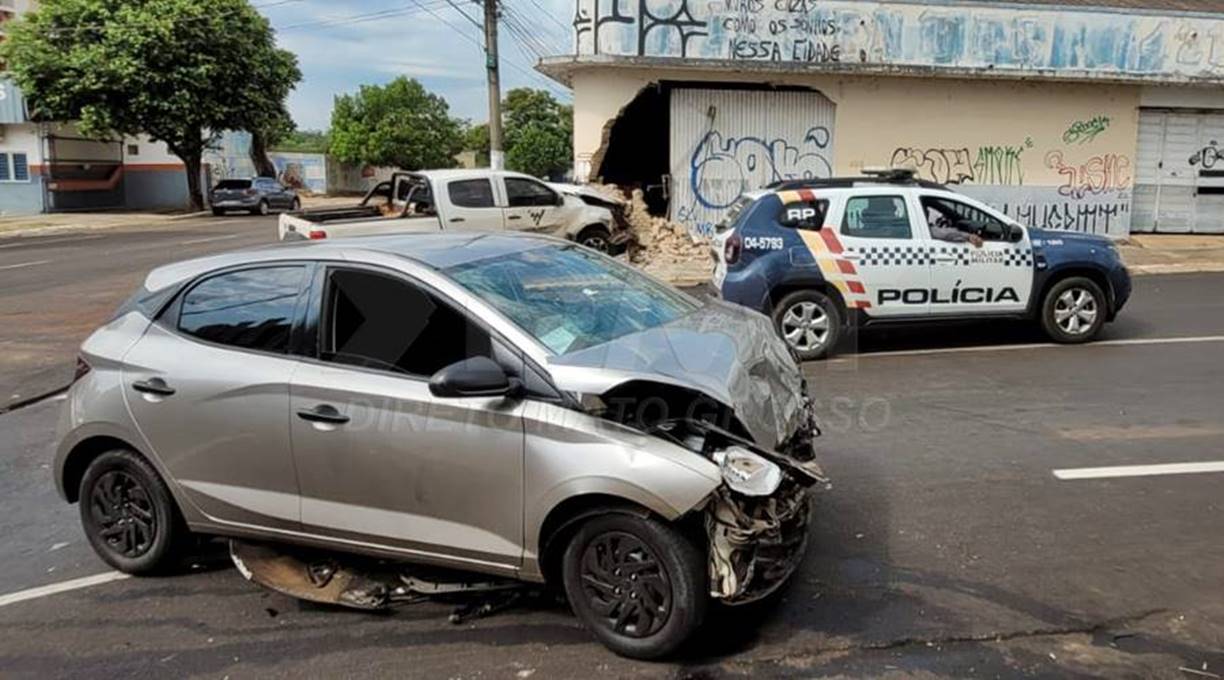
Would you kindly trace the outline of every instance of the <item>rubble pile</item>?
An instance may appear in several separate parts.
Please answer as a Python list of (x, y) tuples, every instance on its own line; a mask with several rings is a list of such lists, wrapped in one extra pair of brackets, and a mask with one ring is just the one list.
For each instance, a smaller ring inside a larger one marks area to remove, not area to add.
[(642, 190), (634, 189), (626, 215), (634, 236), (629, 252), (630, 261), (648, 273), (676, 285), (696, 285), (710, 281), (713, 265), (709, 252), (709, 239), (692, 235), (684, 225), (649, 215)]

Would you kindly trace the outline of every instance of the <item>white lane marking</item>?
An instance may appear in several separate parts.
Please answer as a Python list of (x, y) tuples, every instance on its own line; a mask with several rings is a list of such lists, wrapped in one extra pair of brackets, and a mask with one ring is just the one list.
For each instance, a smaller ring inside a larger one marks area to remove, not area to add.
[(1074, 480), (1152, 476), (1194, 474), (1224, 472), (1224, 461), (1214, 461), (1210, 462), (1142, 465), (1106, 467), (1081, 468), (1053, 470), (1054, 476), (1061, 480)]
[(844, 362), (867, 358), (876, 358), (984, 352), (1000, 352), (1039, 349), (1099, 347), (1100, 346), (1135, 346), (1224, 342), (1224, 335), (1154, 338), (1098, 341), (1080, 345), (1068, 345), (1052, 343), (1046, 343), (976, 346), (953, 348), (942, 348), (918, 350), (906, 350), (863, 353), (834, 360), (834, 362)]
[(38, 266), (48, 264), (52, 262), (52, 260), (39, 260), (41, 261), (36, 261), (0, 266), (0, 270), (8, 270), (24, 268)]
[(67, 242), (83, 241), (103, 238), (102, 234), (86, 236), (52, 239), (44, 239), (19, 238), (17, 242), (0, 244), (0, 249), (7, 249), (19, 247), (28, 247), (57, 244)]
[(130, 578), (129, 574), (114, 571), (29, 589), (0, 596), (0, 607), (63, 593)]
[(221, 236), (211, 237), (181, 241), (179, 245), (187, 245), (211, 242), (237, 238), (244, 235), (240, 233), (238, 234), (227, 235)]

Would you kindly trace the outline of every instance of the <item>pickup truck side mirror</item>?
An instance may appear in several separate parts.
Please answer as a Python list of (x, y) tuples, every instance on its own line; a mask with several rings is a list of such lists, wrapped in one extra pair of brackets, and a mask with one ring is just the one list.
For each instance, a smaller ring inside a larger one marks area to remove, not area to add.
[(477, 356), (454, 363), (440, 370), (431, 377), (429, 385), (431, 393), (436, 397), (451, 398), (514, 396), (520, 391), (522, 386), (520, 381), (507, 375), (501, 366), (488, 357)]

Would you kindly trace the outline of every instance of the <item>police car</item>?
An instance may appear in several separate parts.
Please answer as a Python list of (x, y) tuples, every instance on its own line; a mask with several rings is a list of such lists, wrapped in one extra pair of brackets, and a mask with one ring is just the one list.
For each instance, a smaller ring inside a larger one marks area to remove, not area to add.
[(1100, 236), (1023, 227), (992, 208), (940, 185), (915, 179), (911, 170), (880, 170), (861, 177), (785, 182), (745, 195), (733, 206), (727, 223), (714, 240), (715, 284), (724, 299), (770, 314), (781, 334), (803, 360), (822, 358), (834, 348), (847, 326), (985, 318), (1020, 318), (1038, 321), (1053, 341), (1078, 344), (1092, 339), (1122, 308), (1131, 293), (1131, 279), (1112, 241)]

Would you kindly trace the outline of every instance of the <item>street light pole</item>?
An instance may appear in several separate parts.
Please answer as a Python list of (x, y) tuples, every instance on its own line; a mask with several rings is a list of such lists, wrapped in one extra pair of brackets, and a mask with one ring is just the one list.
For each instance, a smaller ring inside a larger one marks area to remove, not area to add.
[(500, 94), (498, 44), (498, 9), (497, 0), (484, 0), (484, 23), (486, 62), (489, 100), (489, 121), (488, 125), (490, 146), (490, 167), (494, 170), (504, 169), (503, 137)]

